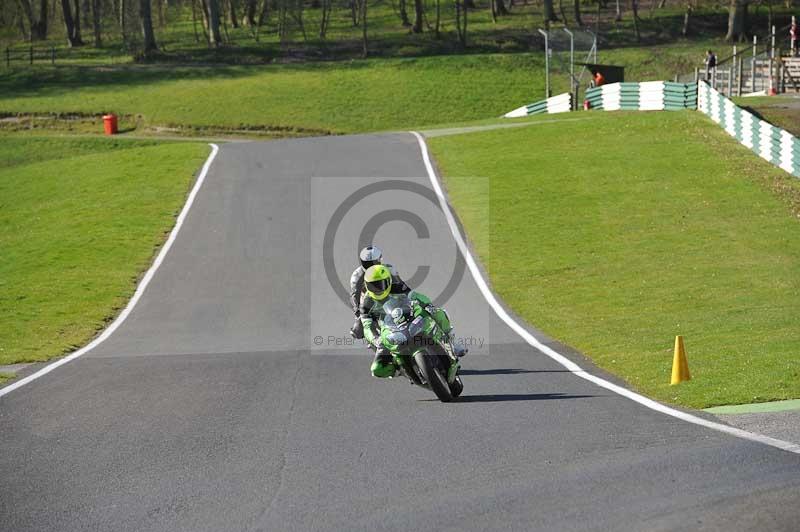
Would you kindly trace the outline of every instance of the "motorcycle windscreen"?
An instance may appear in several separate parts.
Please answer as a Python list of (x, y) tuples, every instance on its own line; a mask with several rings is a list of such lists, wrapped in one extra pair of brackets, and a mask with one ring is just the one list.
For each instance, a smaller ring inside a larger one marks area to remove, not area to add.
[(393, 328), (404, 328), (408, 326), (413, 316), (413, 312), (410, 300), (404, 295), (390, 297), (383, 306), (383, 310), (385, 315), (384, 324)]

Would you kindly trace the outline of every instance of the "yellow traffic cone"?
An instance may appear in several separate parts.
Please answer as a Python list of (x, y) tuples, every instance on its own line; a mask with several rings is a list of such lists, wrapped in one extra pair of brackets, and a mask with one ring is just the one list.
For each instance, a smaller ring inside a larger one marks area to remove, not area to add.
[(675, 344), (671, 380), (671, 385), (675, 385), (691, 379), (682, 336), (678, 335), (675, 339)]

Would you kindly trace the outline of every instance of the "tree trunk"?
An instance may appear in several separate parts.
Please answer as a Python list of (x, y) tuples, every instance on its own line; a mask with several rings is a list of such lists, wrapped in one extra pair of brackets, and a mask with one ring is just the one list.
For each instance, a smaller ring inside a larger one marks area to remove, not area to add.
[(46, 40), (48, 31), (48, 0), (40, 0), (39, 18), (35, 24), (31, 23), (31, 38), (33, 39)]
[(399, 16), (401, 21), (401, 25), (405, 27), (410, 27), (412, 25), (408, 16), (407, 5), (407, 0), (399, 0), (398, 11), (399, 9)]
[(80, 0), (74, 0), (73, 32), (74, 40), (79, 46), (84, 44), (82, 40), (81, 29), (81, 5)]
[(639, 26), (638, 5), (638, 0), (631, 0), (633, 26), (636, 42), (641, 42), (641, 35)]
[(126, 27), (126, 0), (119, 0), (119, 24), (123, 41), (125, 44), (128, 41)]
[(91, 0), (92, 14), (92, 18), (94, 38), (94, 47), (99, 48), (102, 46), (101, 24), (102, 12), (101, 14), (102, 5), (101, 0)]
[(745, 36), (745, 25), (747, 13), (748, 0), (730, 0), (729, 9), (728, 30), (724, 40), (729, 41), (741, 41)]
[(440, 23), (441, 19), (440, 0), (436, 0), (436, 9), (435, 32), (435, 36), (437, 40), (440, 38)]
[(543, 16), (546, 24), (549, 28), (549, 22), (558, 20), (557, 19), (554, 8), (553, 0), (543, 0)]
[(467, 15), (468, 11), (467, 0), (456, 0), (454, 1), (456, 16), (456, 25), (457, 35), (461, 49), (466, 48), (467, 44)]
[(145, 57), (150, 56), (158, 50), (153, 30), (150, 0), (139, 0), (139, 12), (143, 41), (143, 53)]
[(82, 17), (82, 21), (81, 26), (84, 28), (89, 28), (92, 23), (91, 20), (91, 12), (92, 0), (82, 0), (81, 9)]
[(578, 27), (582, 27), (583, 25), (581, 14), (580, 4), (580, 0), (574, 0), (574, 18), (575, 22)]
[(692, 11), (692, 6), (690, 2), (687, 2), (686, 9), (684, 16), (683, 26), (681, 33), (684, 37), (688, 36), (689, 32), (690, 22), (690, 18)]
[(72, 14), (70, 2), (69, 0), (61, 0), (61, 2), (68, 43), (70, 47), (80, 46), (81, 43), (75, 40), (75, 23)]
[(269, 0), (263, 0), (262, 7), (257, 21), (259, 27), (263, 26), (267, 21), (269, 17)]
[[(36, 19), (33, 13), (33, 9), (29, 1), (30, 0), (18, 0), (19, 5), (25, 17), (28, 21), (30, 29), (30, 36), (31, 40), (42, 39), (37, 30), (37, 26), (39, 22)], [(46, 16), (46, 11), (44, 15)]]
[(507, 9), (503, 0), (495, 0), (495, 6), (496, 14), (499, 15), (508, 15), (509, 13)]
[(215, 47), (219, 47), (222, 42), (220, 31), (220, 21), (218, 0), (207, 0), (208, 15), (209, 37), (210, 44)]
[(362, 42), (363, 48), (362, 53), (362, 57), (365, 58), (368, 56), (368, 46), (367, 23), (367, 0), (361, 0), (361, 11), (362, 33)]
[(256, 20), (257, 0), (247, 0), (245, 15), (243, 22), (246, 25), (252, 27), (256, 25)]
[(412, 33), (421, 33), (423, 30), (423, 4), (422, 0), (414, 0), (415, 18), (412, 28)]
[(229, 4), (230, 14), (231, 25), (234, 29), (239, 28), (239, 22), (238, 17), (236, 11), (236, 0), (229, 0)]
[(477, 6), (475, 6), (474, 0), (462, 0), (462, 2), (464, 10), (469, 9), (473, 9)]

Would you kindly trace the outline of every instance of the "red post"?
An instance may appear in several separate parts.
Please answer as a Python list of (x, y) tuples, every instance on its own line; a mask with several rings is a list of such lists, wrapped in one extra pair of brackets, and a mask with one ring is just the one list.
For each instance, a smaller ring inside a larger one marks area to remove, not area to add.
[(118, 133), (118, 127), (117, 116), (113, 114), (108, 114), (103, 116), (104, 126), (104, 131), (105, 135), (114, 135)]

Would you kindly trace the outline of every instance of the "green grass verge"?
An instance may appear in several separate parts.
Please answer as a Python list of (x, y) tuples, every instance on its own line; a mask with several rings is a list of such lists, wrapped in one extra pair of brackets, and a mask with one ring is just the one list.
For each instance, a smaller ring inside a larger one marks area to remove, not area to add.
[(776, 97), (758, 97), (734, 98), (736, 104), (756, 114), (774, 125), (782, 128), (796, 136), (800, 137), (800, 97), (792, 94), (789, 94)]
[[(514, 54), (455, 55), (417, 58), (258, 66), (179, 67), (133, 66), (107, 69), (70, 67), (16, 70), (0, 79), (0, 115), (23, 114), (95, 115), (108, 111), (125, 116), (123, 127), (176, 126), (196, 130), (248, 129), (281, 136), (393, 130), (491, 118), (544, 97), (544, 59), (541, 53)], [(706, 43), (693, 43), (620, 49), (603, 52), (602, 61), (626, 65), (628, 79), (666, 79), (698, 62)], [(564, 92), (569, 86), (565, 73), (553, 75), (553, 93)], [(45, 120), (24, 127), (49, 127)]]
[(138, 276), (146, 269), (181, 208), (194, 174), (208, 155), (206, 144), (67, 138), (48, 138), (0, 136), (0, 278), (0, 364), (47, 360), (84, 344), (116, 314), (132, 295)]
[[(445, 177), (449, 193), (498, 294), (526, 320), (590, 356), (598, 365), (622, 377), (636, 389), (663, 401), (698, 408), (727, 404), (800, 398), (800, 233), (798, 225), (800, 186), (797, 180), (752, 155), (703, 116), (693, 112), (641, 113), (606, 113), (601, 120), (540, 125), (430, 139), (430, 146)], [(684, 334), (693, 381), (669, 387), (674, 335)], [(489, 202), (489, 223), (479, 218)], [(489, 177), (489, 197), (482, 193), (487, 181)]]
[[(541, 58), (528, 54), (516, 55), (436, 57), (420, 59), (380, 60), (258, 67), (175, 68), (168, 70), (135, 68), (105, 72), (83, 69), (50, 70), (33, 75), (29, 72), (19, 72), (0, 81), (0, 113), (94, 113), (111, 111), (125, 115), (141, 115), (145, 123), (194, 127), (257, 128), (283, 130), (288, 134), (300, 133), (319, 134), (382, 130), (496, 116), (509, 110), (510, 102), (526, 102), (544, 91)], [(504, 79), (502, 97), (491, 89)]]

